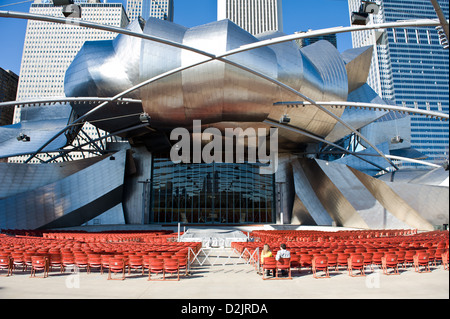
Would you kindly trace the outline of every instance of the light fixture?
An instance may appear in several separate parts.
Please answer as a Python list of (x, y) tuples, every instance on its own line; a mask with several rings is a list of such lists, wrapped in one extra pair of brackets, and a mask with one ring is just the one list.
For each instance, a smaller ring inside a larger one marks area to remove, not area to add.
[(55, 6), (62, 6), (62, 12), (65, 17), (76, 18), (81, 18), (81, 6), (76, 4), (74, 4), (74, 0), (53, 0), (54, 7)]
[(403, 143), (404, 139), (399, 136), (396, 136), (392, 138), (391, 141), (392, 144), (398, 144)]
[(291, 120), (288, 114), (285, 114), (281, 117), (280, 122), (282, 124), (289, 124)]
[(140, 114), (139, 119), (142, 123), (149, 123), (149, 122), (151, 118), (146, 112), (144, 112)]
[(28, 142), (30, 141), (30, 137), (23, 133), (20, 133), (18, 137), (17, 135), (16, 139), (19, 141)]
[(379, 5), (377, 3), (369, 1), (362, 1), (360, 8), (358, 12), (352, 12), (352, 25), (367, 25), (369, 21), (369, 14), (378, 14), (380, 9)]

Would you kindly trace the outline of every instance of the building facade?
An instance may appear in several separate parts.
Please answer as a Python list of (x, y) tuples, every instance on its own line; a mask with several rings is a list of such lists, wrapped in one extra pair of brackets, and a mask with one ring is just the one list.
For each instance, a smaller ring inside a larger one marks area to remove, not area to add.
[[(324, 40), (329, 42), (334, 45), (333, 46), (337, 48), (337, 39), (336, 34), (330, 34), (332, 35), (327, 35), (315, 37), (306, 38), (295, 40), (295, 41), (299, 47), (300, 48), (310, 45), (319, 41)], [(297, 34), (307, 33), (304, 31), (297, 31), (299, 32), (294, 32)]]
[[(16, 97), (17, 89), (19, 78), (15, 73), (10, 70), (5, 70), (2, 68), (0, 68), (0, 102), (14, 101)], [(0, 126), (12, 124), (14, 112), (14, 107), (12, 106), (10, 107), (4, 107), (0, 108)]]
[(173, 0), (127, 0), (127, 14), (130, 21), (134, 21), (136, 19), (140, 16), (146, 20), (150, 17), (153, 17), (164, 20), (173, 21), (174, 15), (174, 4)]
[[(397, 105), (426, 110), (443, 112), (449, 114), (449, 51), (443, 48), (440, 44), (438, 33), (434, 27), (390, 29), (384, 32), (372, 31), (353, 32), (352, 36), (353, 48), (374, 45), (374, 53), (368, 83), (383, 99), (391, 101)], [(449, 146), (449, 124), (437, 120), (424, 117), (410, 116), (411, 137), (408, 141), (412, 148), (425, 155), (426, 160), (440, 165), (448, 158)], [(438, 19), (430, 0), (405, 1), (401, 0), (376, 0), (380, 7), (380, 13), (371, 17), (371, 23), (385, 23), (413, 19)], [(349, 0), (349, 8), (350, 12), (358, 11), (361, 0)], [(449, 1), (438, 1), (447, 19), (449, 11)]]
[(282, 0), (218, 0), (217, 8), (218, 12), (217, 16), (218, 20), (229, 19), (245, 30), (254, 35), (270, 31), (283, 31), (282, 4)]
[[(80, 49), (86, 41), (107, 40), (115, 38), (117, 34), (94, 29), (80, 27), (75, 25), (50, 23), (34, 20), (29, 20), (27, 26), (20, 71), (20, 77), (16, 99), (20, 101), (32, 99), (51, 97), (64, 97), (64, 77), (67, 69)], [(122, 4), (101, 2), (100, 0), (75, 0), (75, 3), (81, 6), (83, 20), (120, 27), (126, 27), (129, 22)], [(44, 15), (63, 17), (61, 6), (54, 6), (52, 0), (35, 0), (30, 9), (30, 13)], [(26, 120), (26, 111), (21, 115), (26, 108), (16, 108), (14, 118), (15, 123)], [(91, 137), (98, 137), (99, 132), (87, 123), (84, 129)], [(10, 161), (19, 162), (26, 158), (11, 158)]]

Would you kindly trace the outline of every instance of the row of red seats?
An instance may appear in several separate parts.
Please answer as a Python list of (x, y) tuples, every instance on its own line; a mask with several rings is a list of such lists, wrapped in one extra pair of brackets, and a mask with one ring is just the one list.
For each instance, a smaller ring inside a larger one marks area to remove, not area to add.
[[(348, 270), (350, 275), (356, 264), (360, 268), (379, 266), (385, 274), (390, 265), (401, 266), (414, 266), (417, 272), (420, 266), (426, 266), (428, 272), (430, 264), (436, 266), (439, 262), (448, 270), (448, 231), (430, 232), (429, 233), (393, 235), (385, 238), (360, 236), (360, 238), (350, 240), (347, 232), (337, 232), (334, 236), (342, 239), (331, 242), (319, 237), (312, 241), (289, 241), (287, 237), (282, 237), (287, 233), (292, 236), (293, 232), (276, 231), (272, 234), (268, 231), (264, 231), (267, 237), (276, 240), (264, 242), (233, 243), (232, 247), (248, 258), (255, 255), (256, 248), (261, 252), (265, 243), (272, 247), (273, 256), (277, 253), (280, 243), (284, 242), (291, 253), (291, 267), (300, 269), (305, 267), (310, 269), (316, 278), (316, 270), (323, 268), (328, 278), (328, 268), (337, 270), (342, 267)], [(307, 231), (297, 232), (297, 239), (300, 235), (311, 238)], [(362, 231), (361, 233), (369, 234), (373, 231)], [(356, 257), (359, 263), (352, 261)], [(328, 234), (322, 234), (326, 239)], [(395, 273), (398, 273), (398, 268), (395, 268)], [(319, 233), (314, 231), (315, 236)], [(270, 267), (274, 267), (273, 263)]]
[(86, 242), (64, 238), (59, 239), (27, 236), (4, 236), (0, 237), (0, 270), (6, 270), (7, 276), (12, 275), (15, 270), (20, 268), (24, 271), (31, 268), (31, 276), (35, 276), (36, 270), (43, 272), (43, 277), (47, 277), (50, 272), (57, 268), (63, 273), (68, 268), (75, 267), (80, 270), (85, 269), (88, 274), (93, 269), (98, 268), (101, 274), (108, 268), (108, 279), (112, 279), (112, 274), (121, 271), (125, 279), (125, 270), (128, 269), (128, 274), (133, 269), (141, 268), (142, 274), (148, 269), (149, 275), (159, 267), (150, 265), (156, 264), (163, 265), (162, 273), (163, 278), (172, 271), (177, 271), (179, 281), (179, 270), (187, 269), (188, 253), (191, 249), (195, 254), (201, 249), (201, 243), (193, 242), (187, 242), (179, 243), (166, 240), (162, 242)]

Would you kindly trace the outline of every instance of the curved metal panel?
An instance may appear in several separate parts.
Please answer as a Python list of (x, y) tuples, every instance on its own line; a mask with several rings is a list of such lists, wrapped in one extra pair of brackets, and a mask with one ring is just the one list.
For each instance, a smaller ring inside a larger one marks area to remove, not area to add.
[[(76, 166), (73, 170), (66, 168), (65, 173), (52, 179), (46, 179), (49, 183), (44, 185), (35, 179), (39, 179), (46, 172), (50, 171), (56, 175), (59, 164), (41, 164), (35, 168), (35, 174), (29, 174), (22, 182), (18, 183), (22, 188), (16, 189), (16, 193), (0, 199), (0, 227), (14, 229), (34, 229), (45, 226), (58, 227), (80, 225), (120, 203), (122, 198), (122, 188), (124, 180), (125, 160), (125, 150), (110, 156), (96, 159), (97, 163), (85, 167), (77, 161), (66, 164)], [(1, 176), (5, 174), (12, 168), (18, 170), (27, 169), (27, 164), (6, 164), (6, 169), (0, 171)], [(69, 173), (75, 170), (74, 174)], [(31, 189), (32, 185), (36, 187)]]

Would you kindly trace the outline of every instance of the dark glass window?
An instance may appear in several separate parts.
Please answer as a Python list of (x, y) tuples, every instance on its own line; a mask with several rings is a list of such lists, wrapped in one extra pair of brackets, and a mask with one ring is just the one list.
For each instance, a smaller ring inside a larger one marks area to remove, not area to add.
[(154, 158), (153, 162), (152, 185), (151, 216), (152, 223), (176, 223), (209, 224), (213, 223), (225, 224), (273, 223), (274, 203), (274, 175), (259, 174), (260, 164), (246, 163), (176, 164), (167, 158)]

